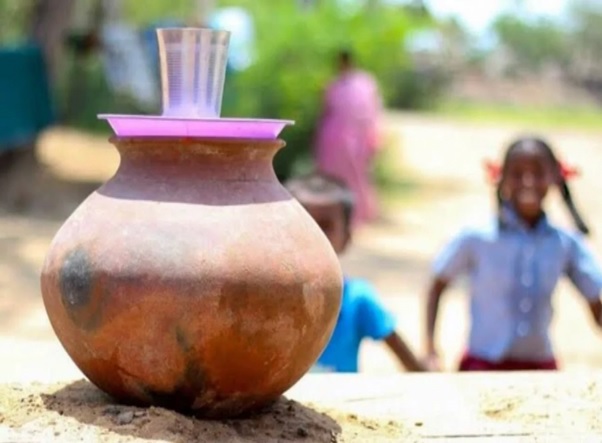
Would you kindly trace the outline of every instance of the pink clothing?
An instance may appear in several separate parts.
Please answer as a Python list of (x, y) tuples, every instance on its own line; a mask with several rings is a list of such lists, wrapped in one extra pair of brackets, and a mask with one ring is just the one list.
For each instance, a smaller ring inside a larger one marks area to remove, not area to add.
[(370, 169), (378, 143), (377, 125), (381, 106), (381, 100), (376, 80), (369, 74), (360, 70), (352, 70), (342, 74), (330, 84), (325, 94), (323, 115), (319, 123), (316, 142), (316, 161), (318, 170), (343, 180), (355, 195), (356, 203), (353, 224), (356, 225), (363, 222), (372, 220), (377, 216), (378, 210), (376, 193), (370, 179)]

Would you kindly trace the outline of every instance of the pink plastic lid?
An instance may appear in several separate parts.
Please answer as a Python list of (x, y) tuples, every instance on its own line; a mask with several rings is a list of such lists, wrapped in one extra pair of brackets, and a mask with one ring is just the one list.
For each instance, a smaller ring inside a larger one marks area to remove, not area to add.
[(200, 137), (245, 139), (243, 138), (264, 139), (276, 139), (286, 125), (294, 125), (294, 121), (288, 120), (225, 118), (208, 119), (139, 115), (98, 114), (99, 119), (107, 120), (117, 136), (128, 137)]

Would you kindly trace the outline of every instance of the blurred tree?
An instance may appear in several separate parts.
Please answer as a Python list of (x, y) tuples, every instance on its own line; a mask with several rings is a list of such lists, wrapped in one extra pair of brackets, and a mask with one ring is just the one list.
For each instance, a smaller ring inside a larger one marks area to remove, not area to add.
[(38, 162), (35, 149), (39, 133), (53, 122), (53, 109), (48, 80), (57, 80), (64, 35), (69, 23), (74, 0), (38, 0), (34, 2), (2, 2), (0, 8), (1, 12), (8, 10), (21, 20), (18, 24), (10, 24), (9, 37), (15, 44), (3, 52), (3, 72), (1, 120), (3, 124), (0, 128), (0, 201), (4, 207), (13, 210), (26, 210), (34, 200), (44, 174), (43, 166)]
[(513, 14), (503, 14), (494, 23), (494, 29), (502, 45), (506, 47), (512, 54), (515, 60), (514, 67), (517, 71), (524, 70), (532, 72), (538, 72), (543, 68), (550, 65), (555, 65), (561, 68), (566, 68), (570, 59), (570, 53), (567, 36), (563, 29), (551, 20), (544, 18), (529, 21)]
[(194, 20), (191, 19), (196, 16), (198, 4), (196, 0), (143, 1), (139, 0), (123, 0), (124, 16), (128, 22), (136, 26), (145, 26), (160, 20), (168, 19), (173, 20), (180, 20), (189, 23)]
[(56, 80), (58, 76), (58, 68), (63, 47), (64, 38), (67, 30), (70, 24), (71, 15), (75, 0), (37, 0), (33, 8), (30, 30), (29, 34), (41, 47), (45, 58), (51, 80)]
[(572, 79), (602, 100), (602, 5), (596, 1), (579, 0), (572, 3), (570, 13), (574, 28), (571, 37), (571, 63), (569, 72)]
[(526, 71), (537, 74), (550, 65), (560, 68), (565, 75), (579, 85), (584, 86), (602, 101), (602, 5), (599, 1), (589, 0), (576, 0), (570, 3), (568, 22), (561, 23), (542, 18), (529, 20), (528, 17), (511, 14), (502, 15), (494, 22), (494, 29), (501, 42), (511, 53), (514, 59), (513, 68), (514, 72)]
[(432, 19), (430, 11), (428, 7), (423, 0), (411, 0), (404, 5), (404, 9), (409, 13), (422, 18), (427, 19)]
[(0, 0), (0, 44), (4, 45), (16, 42), (22, 41), (27, 38), (27, 32), (28, 24), (30, 20), (31, 12), (35, 2), (34, 0)]
[[(356, 54), (360, 64), (374, 73), (380, 82), (387, 104), (409, 108), (428, 105), (439, 91), (431, 74), (414, 69), (404, 44), (406, 36), (415, 29), (433, 26), (433, 22), (421, 1), (413, 2), (414, 7), (394, 6), (383, 0), (368, 13), (363, 2), (361, 9), (341, 7), (339, 0), (312, 0), (312, 7), (302, 9), (299, 0), (268, 1), (248, 0), (207, 0), (207, 4), (221, 7), (236, 6), (244, 9), (251, 14), (254, 23), (253, 64), (235, 75), (228, 73), (225, 86), (233, 100), (224, 100), (222, 112), (224, 116), (284, 118), (297, 120), (295, 126), (288, 128), (283, 135), (290, 146), (278, 154), (275, 164), (278, 175), (284, 178), (309, 157), (314, 129), (321, 103), (323, 90), (333, 74), (335, 53), (342, 47), (351, 48)], [(106, 123), (97, 121), (96, 114), (101, 110), (123, 113), (139, 113), (134, 106), (123, 100), (117, 101), (107, 85), (99, 54), (91, 51), (81, 73), (86, 91), (72, 95), (83, 98), (73, 109), (77, 112), (68, 123), (87, 130), (106, 131)], [(139, 29), (146, 29), (159, 21), (195, 24), (200, 0), (173, 0), (165, 1), (115, 0), (122, 4), (124, 21)], [(60, 90), (61, 104), (65, 105), (68, 89)], [(74, 84), (67, 75), (63, 75), (65, 86)], [(59, 68), (66, 73), (70, 64), (62, 63)], [(58, 0), (80, 4), (83, 0)], [(91, 28), (90, 22), (82, 30)], [(89, 2), (98, 2), (103, 0), (85, 0)], [(18, 3), (29, 0), (13, 0)]]
[(196, 14), (198, 22), (205, 25), (209, 22), (209, 18), (211, 14), (215, 9), (217, 4), (217, 0), (196, 0)]
[(571, 45), (573, 51), (574, 61), (573, 68), (576, 74), (585, 77), (602, 77), (602, 6), (596, 3), (582, 0), (573, 3), (571, 9), (571, 16), (574, 23), (575, 29), (573, 33)]
[(447, 57), (446, 64), (455, 67), (462, 63), (460, 62), (466, 59), (472, 48), (472, 40), (470, 35), (456, 16), (441, 22), (438, 27), (440, 32), (443, 37), (443, 46)]
[(74, 116), (80, 113), (84, 103), (89, 99), (87, 83), (89, 79), (86, 73), (86, 67), (90, 60), (97, 56), (101, 49), (101, 45), (99, 36), (101, 25), (104, 20), (115, 20), (121, 15), (121, 0), (78, 0), (74, 6), (69, 28), (64, 42), (67, 50), (66, 62), (62, 64), (62, 73), (63, 78), (62, 85), (65, 89), (64, 107), (62, 111), (62, 118), (67, 122)]

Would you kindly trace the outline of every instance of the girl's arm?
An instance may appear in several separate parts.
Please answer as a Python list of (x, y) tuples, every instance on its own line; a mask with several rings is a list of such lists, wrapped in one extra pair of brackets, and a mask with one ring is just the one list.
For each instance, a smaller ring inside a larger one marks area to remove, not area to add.
[(589, 302), (589, 308), (594, 320), (594, 321), (599, 328), (602, 328), (602, 302), (599, 298), (598, 300)]
[(581, 237), (571, 236), (572, 245), (570, 258), (567, 270), (567, 275), (573, 284), (586, 299), (588, 303), (589, 309), (596, 325), (602, 328), (602, 302), (600, 298), (602, 291), (602, 269), (591, 251), (586, 245)]
[(436, 259), (433, 268), (434, 278), (428, 290), (426, 306), (426, 344), (427, 358), (426, 363), (429, 370), (440, 370), (439, 365), (437, 351), (435, 344), (435, 339), (436, 323), (440, 299), (445, 290), (453, 280), (462, 274), (468, 273), (472, 269), (476, 262), (474, 242), (480, 237), (472, 231), (467, 229), (462, 231), (449, 242)]
[(435, 337), (436, 323), (441, 295), (443, 294), (449, 283), (448, 281), (439, 277), (434, 279), (428, 291), (426, 309), (426, 364), (429, 370), (439, 370), (440, 366), (438, 360), (438, 354), (435, 342)]

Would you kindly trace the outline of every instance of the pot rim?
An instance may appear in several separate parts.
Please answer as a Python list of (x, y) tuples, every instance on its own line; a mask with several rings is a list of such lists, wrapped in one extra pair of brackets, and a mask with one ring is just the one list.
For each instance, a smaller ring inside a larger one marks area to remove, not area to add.
[(282, 148), (287, 144), (282, 138), (270, 139), (240, 138), (208, 137), (194, 137), (152, 136), (148, 137), (142, 136), (113, 136), (109, 138), (109, 142), (113, 144), (145, 144), (149, 143), (160, 144), (172, 144), (176, 143), (181, 144), (200, 145), (205, 144), (234, 145), (239, 146), (243, 144), (257, 146), (274, 147)]

